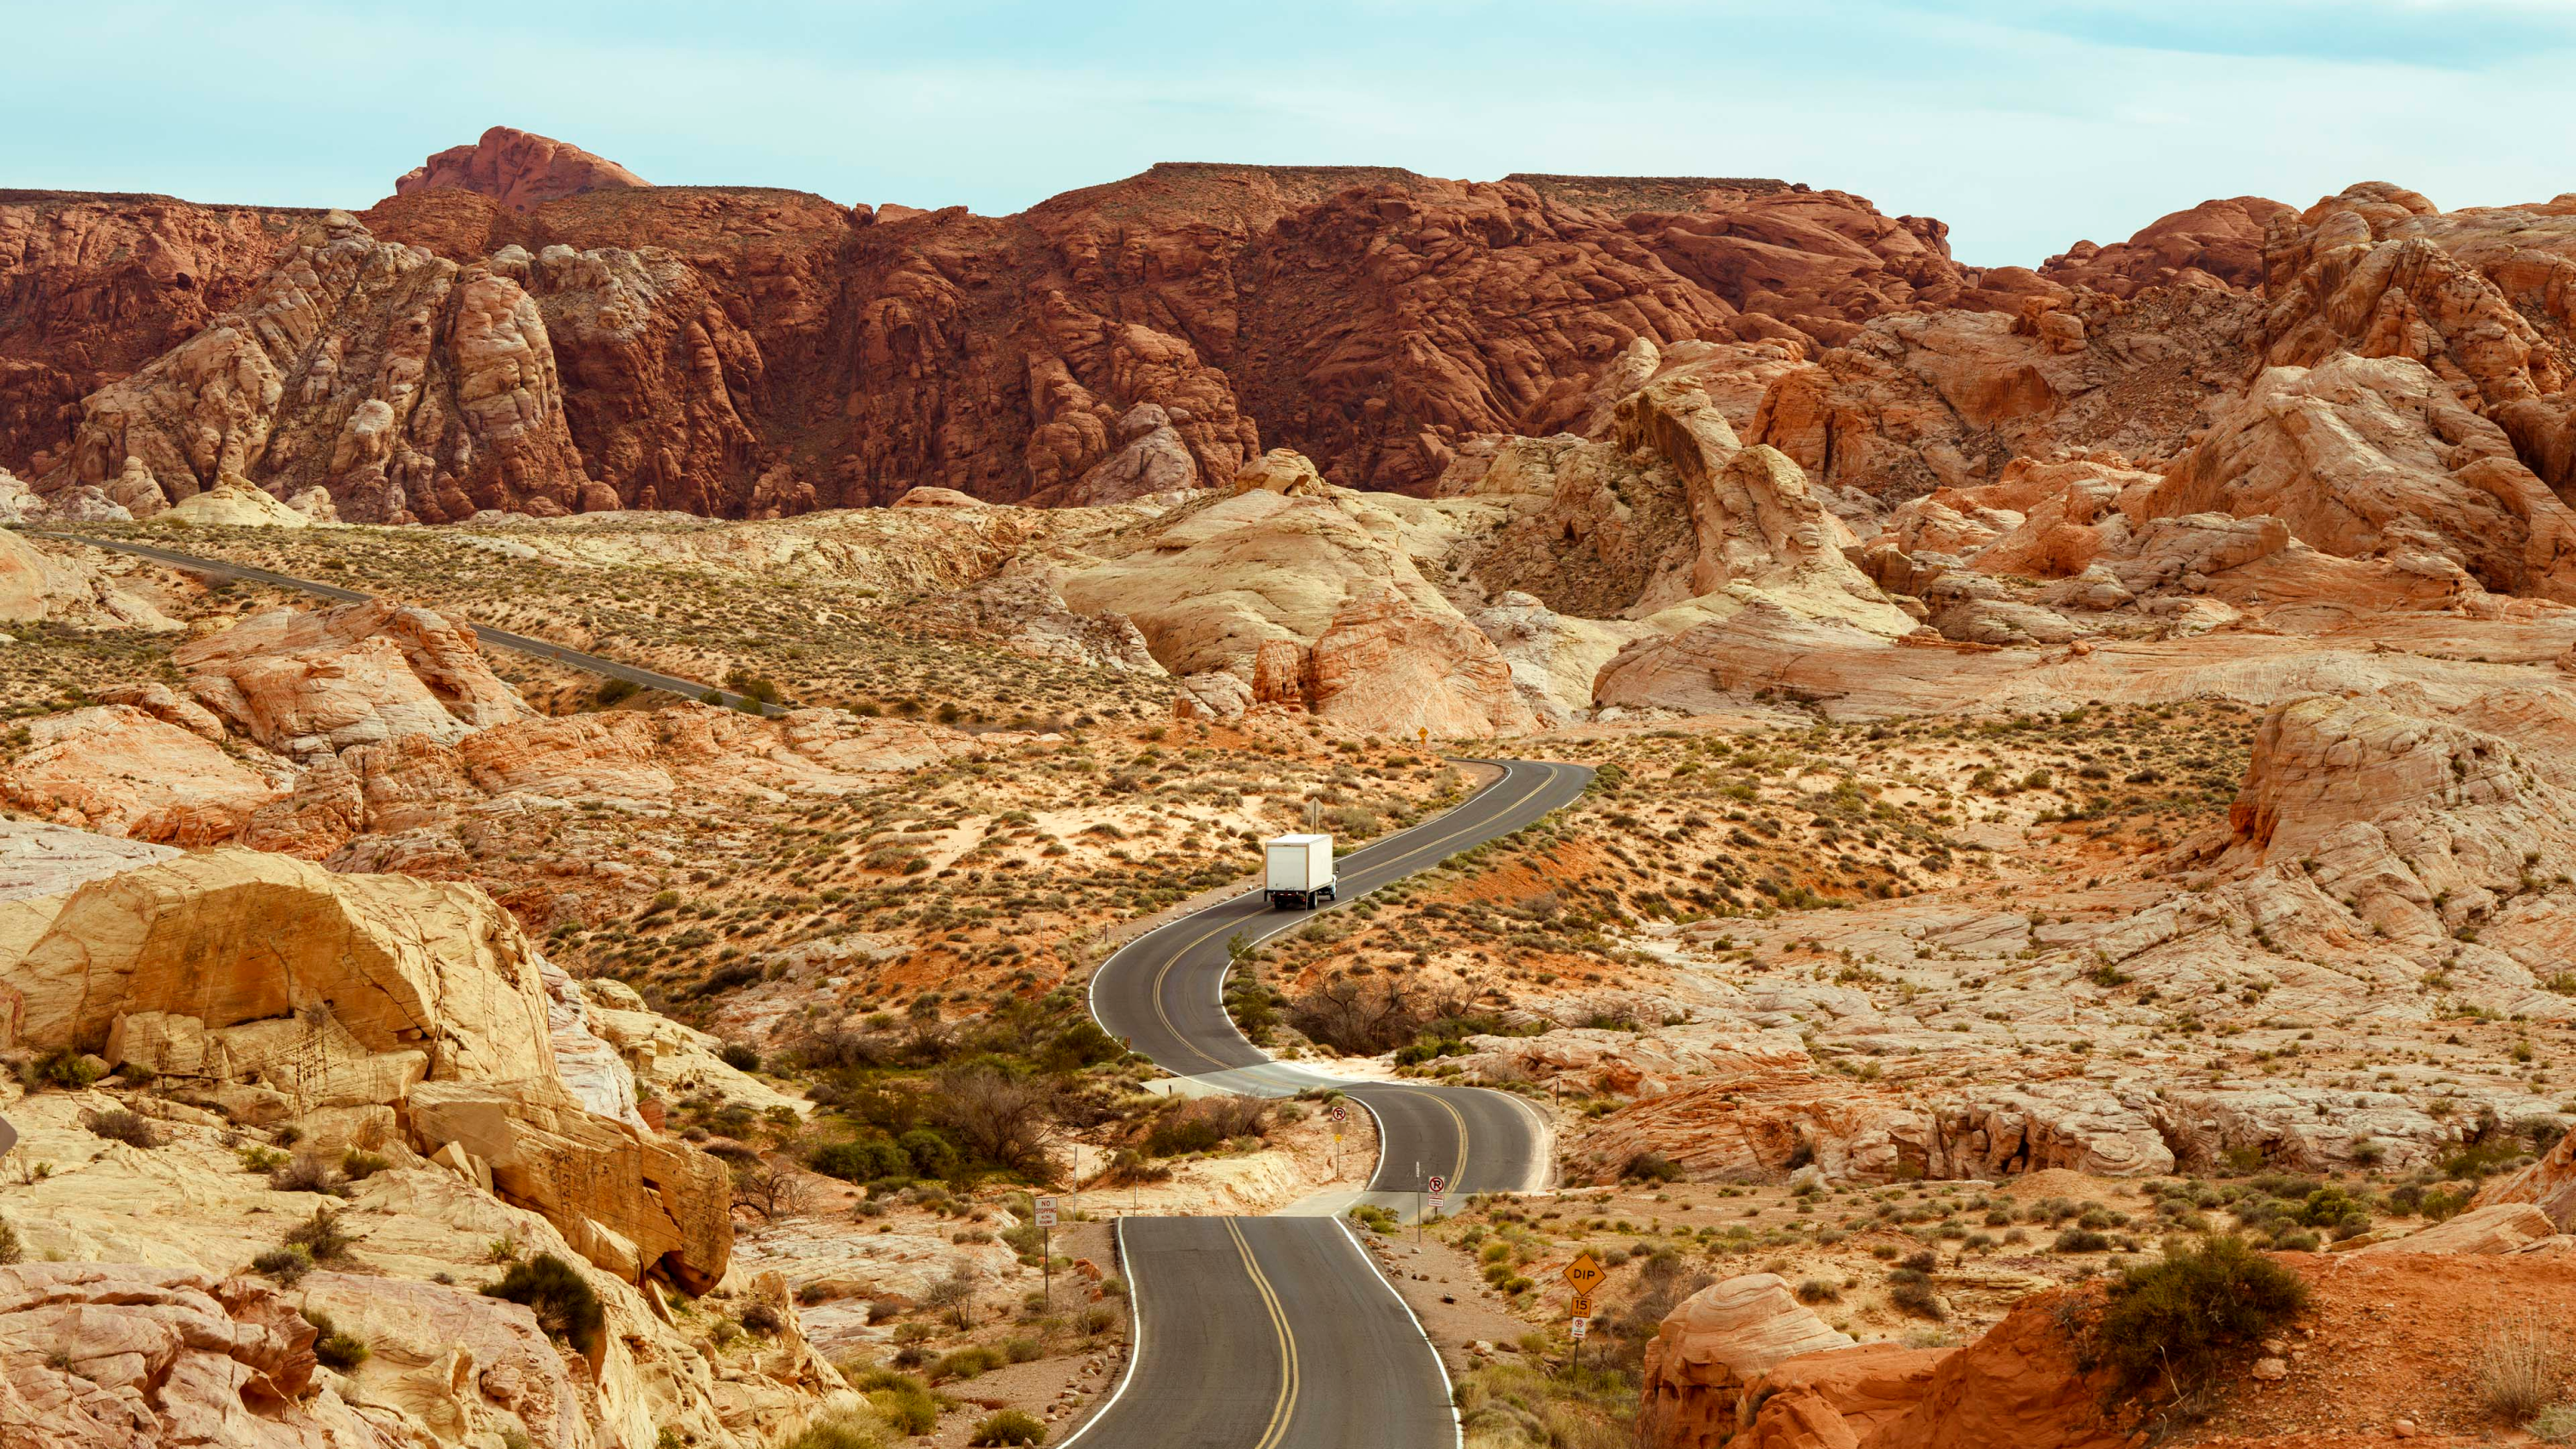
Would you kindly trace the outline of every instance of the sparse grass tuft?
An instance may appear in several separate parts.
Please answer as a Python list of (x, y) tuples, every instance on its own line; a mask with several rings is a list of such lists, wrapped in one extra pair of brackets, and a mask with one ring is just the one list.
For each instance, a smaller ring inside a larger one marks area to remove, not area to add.
[(979, 1421), (967, 1442), (972, 1446), (1013, 1446), (1034, 1445), (1043, 1442), (1046, 1433), (1044, 1424), (1030, 1413), (1015, 1409), (1007, 1409), (989, 1415)]
[(2473, 1363), (2479, 1402), (2491, 1413), (2515, 1426), (2535, 1418), (2557, 1398), (2567, 1373), (2566, 1347), (2555, 1327), (2540, 1316), (2528, 1312), (2516, 1314), (2491, 1327)]

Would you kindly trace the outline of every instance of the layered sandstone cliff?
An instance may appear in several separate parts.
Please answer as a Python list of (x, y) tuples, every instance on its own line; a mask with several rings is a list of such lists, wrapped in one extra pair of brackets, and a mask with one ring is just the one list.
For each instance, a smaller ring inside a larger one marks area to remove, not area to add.
[[(122, 228), (185, 259), (119, 283), (169, 319), (141, 336), (196, 349), (115, 397), (74, 404), (151, 360), (130, 329), (104, 357), (85, 314), (28, 303), (11, 352), (54, 369), (21, 407), (1, 462), (96, 485), (138, 458), (168, 502), (208, 485), (228, 461), (272, 491), (320, 482), (359, 518), (454, 518), (473, 508), (673, 507), (738, 517), (887, 501), (914, 486), (941, 486), (996, 500), (1101, 501), (1187, 483), (1220, 483), (1269, 442), (1299, 447), (1347, 487), (1420, 488), (1441, 474), (1463, 436), (1559, 427), (1604, 365), (1632, 341), (1775, 341), (1802, 353), (1846, 342), (1874, 316), (1947, 307), (2004, 308), (2057, 288), (2026, 271), (1959, 266), (1937, 220), (1885, 216), (1851, 194), (1745, 179), (1522, 177), (1462, 184), (1390, 169), (1168, 165), (1004, 218), (835, 205), (796, 192), (645, 185), (624, 169), (559, 141), (498, 128), (408, 174), (329, 263), (291, 233), (322, 220), (91, 200), (34, 205), (21, 227)], [(34, 299), (79, 276), (85, 248), (23, 246), (14, 269)], [(432, 409), (370, 370), (379, 354), (399, 358), (423, 395), (452, 370), (471, 406)], [(215, 414), (215, 437), (154, 438), (137, 413)], [(262, 325), (281, 265), (298, 314)]]

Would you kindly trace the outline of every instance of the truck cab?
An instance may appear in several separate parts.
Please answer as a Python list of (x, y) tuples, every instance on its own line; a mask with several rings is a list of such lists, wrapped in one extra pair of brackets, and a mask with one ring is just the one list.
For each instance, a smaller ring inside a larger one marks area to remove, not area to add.
[(1332, 837), (1327, 834), (1289, 834), (1264, 840), (1266, 898), (1271, 908), (1310, 909), (1337, 898)]

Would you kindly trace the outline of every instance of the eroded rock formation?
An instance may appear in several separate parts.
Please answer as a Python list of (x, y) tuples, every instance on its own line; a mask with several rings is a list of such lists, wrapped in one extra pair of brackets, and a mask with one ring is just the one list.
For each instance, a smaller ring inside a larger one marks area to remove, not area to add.
[(2040, 276), (2069, 287), (2085, 287), (2127, 298), (2146, 288), (2177, 284), (2250, 290), (2259, 288), (2265, 278), (2265, 246), (2272, 222), (2295, 209), (2262, 197), (2244, 196), (2213, 200), (2161, 217), (2124, 241), (2102, 246), (2083, 241), (2039, 267)]
[(313, 613), (292, 609), (267, 611), (173, 651), (195, 700), (239, 732), (281, 755), (303, 760), (365, 744), (392, 744), (415, 736), (450, 744), (475, 730), (531, 716), (530, 708), (485, 664), (471, 629), (424, 609), (371, 602), (338, 606)]
[(603, 188), (641, 187), (649, 184), (622, 166), (564, 142), (497, 125), (487, 130), (475, 144), (453, 147), (430, 156), (424, 163), (397, 179), (396, 194), (403, 195), (446, 189), (468, 190), (489, 197), (508, 207), (524, 211), (540, 203)]
[(380, 1429), (328, 1388), (314, 1396), (316, 1331), (284, 1293), (262, 1283), (183, 1269), (73, 1263), (0, 1266), (0, 1350), (13, 1369), (0, 1400), (0, 1444), (96, 1449), (220, 1444), (248, 1449), (373, 1449), (387, 1442)]
[[(460, 517), (476, 508), (670, 507), (740, 517), (889, 501), (911, 486), (946, 486), (987, 499), (1094, 502), (1229, 478), (1271, 438), (1313, 455), (1337, 484), (1374, 489), (1427, 487), (1476, 433), (1549, 431), (1579, 419), (1593, 381), (1629, 344), (1767, 346), (1805, 357), (1889, 312), (2012, 308), (2064, 290), (2022, 269), (1961, 267), (1936, 220), (1886, 216), (1851, 194), (1743, 179), (1518, 177), (1483, 184), (1434, 180), (1393, 169), (1168, 165), (1003, 218), (854, 206), (757, 188), (649, 187), (624, 169), (563, 142), (497, 127), (410, 172), (360, 226), (326, 223), (349, 255), (316, 256), (318, 218), (94, 198), (27, 202), (15, 268), (30, 299), (8, 355), (35, 363), (0, 462), (95, 486), (124, 475), (146, 509), (211, 485), (225, 454), (271, 492), (324, 482), (352, 520)], [(101, 347), (91, 315), (36, 301), (88, 278), (69, 228), (148, 241), (153, 261), (113, 282), (156, 322)], [(450, 413), (367, 374), (384, 353), (428, 396), (452, 370), (476, 404)], [(273, 293), (309, 272), (328, 296), (278, 308)], [(151, 426), (181, 412), (211, 416), (215, 437)], [(186, 343), (128, 391), (74, 405)]]
[(647, 1133), (633, 1116), (632, 1081), (566, 1078), (557, 1050), (599, 1046), (575, 1016), (559, 1022), (542, 959), (514, 921), (475, 888), (389, 876), (335, 874), (278, 854), (223, 848), (108, 874), (62, 894), (0, 905), (0, 988), (5, 988), (4, 1047), (87, 1052), (220, 1106), (234, 1120), (262, 1124), (301, 1120), (318, 1140), (346, 1133), (348, 1113), (395, 1128), (412, 1149), (545, 1216), (584, 1257), (631, 1282), (652, 1271), (695, 1293), (721, 1278), (732, 1240), (724, 1169), (710, 1157)]
[(243, 475), (283, 498), (321, 486), (344, 517), (366, 522), (449, 521), (488, 507), (558, 514), (585, 506), (586, 474), (565, 422), (557, 362), (536, 302), (510, 277), (482, 263), (463, 265), (376, 239), (343, 212), (300, 231), (294, 249), (235, 305), (175, 349), (86, 399), (61, 460), (38, 483), (42, 492), (96, 485), (141, 517)]
[(247, 296), (319, 213), (283, 208), (197, 205), (167, 197), (0, 190), (0, 359), (0, 466), (34, 477), (49, 470), (78, 417), (80, 399), (186, 342)]
[(2079, 1345), (2053, 1306), (2063, 1295), (2037, 1295), (1966, 1348), (1907, 1349), (1892, 1343), (1854, 1344), (1799, 1305), (1776, 1275), (1760, 1274), (1723, 1281), (1685, 1301), (1664, 1320), (1646, 1351), (1638, 1432), (1650, 1449), (1829, 1449), (1958, 1449), (2006, 1443), (2042, 1449), (2109, 1449), (2127, 1441), (2130, 1429), (2104, 1406), (2105, 1377), (2081, 1367)]

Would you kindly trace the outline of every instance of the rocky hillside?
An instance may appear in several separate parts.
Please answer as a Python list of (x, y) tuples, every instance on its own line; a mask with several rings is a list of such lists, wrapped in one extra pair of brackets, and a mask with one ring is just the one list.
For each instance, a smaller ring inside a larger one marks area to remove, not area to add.
[[(1268, 445), (1306, 450), (1338, 484), (1417, 489), (1438, 476), (1463, 436), (1561, 426), (1598, 370), (1631, 341), (1781, 340), (1805, 352), (1839, 344), (1875, 316), (1945, 307), (2000, 308), (2055, 288), (2022, 269), (1978, 270), (1952, 261), (1938, 221), (1883, 216), (1860, 197), (1761, 180), (1526, 176), (1459, 184), (1391, 169), (1168, 165), (1002, 218), (834, 204), (800, 192), (653, 186), (575, 147), (501, 128), (402, 177), (396, 195), (352, 219), (200, 207), (159, 198), (13, 197), (0, 205), (9, 291), (0, 319), (16, 381), (0, 464), (43, 478), (106, 486), (138, 464), (171, 503), (236, 470), (267, 487), (321, 480), (354, 518), (445, 521), (485, 507), (551, 512), (625, 506), (751, 517), (888, 501), (912, 486), (944, 486), (994, 501), (1097, 501), (1145, 491), (1125, 419), (1148, 407), (1175, 430), (1162, 467), (1217, 481)], [(94, 407), (82, 400), (191, 338), (197, 347)], [(167, 426), (181, 413), (214, 420), (215, 437)]]

